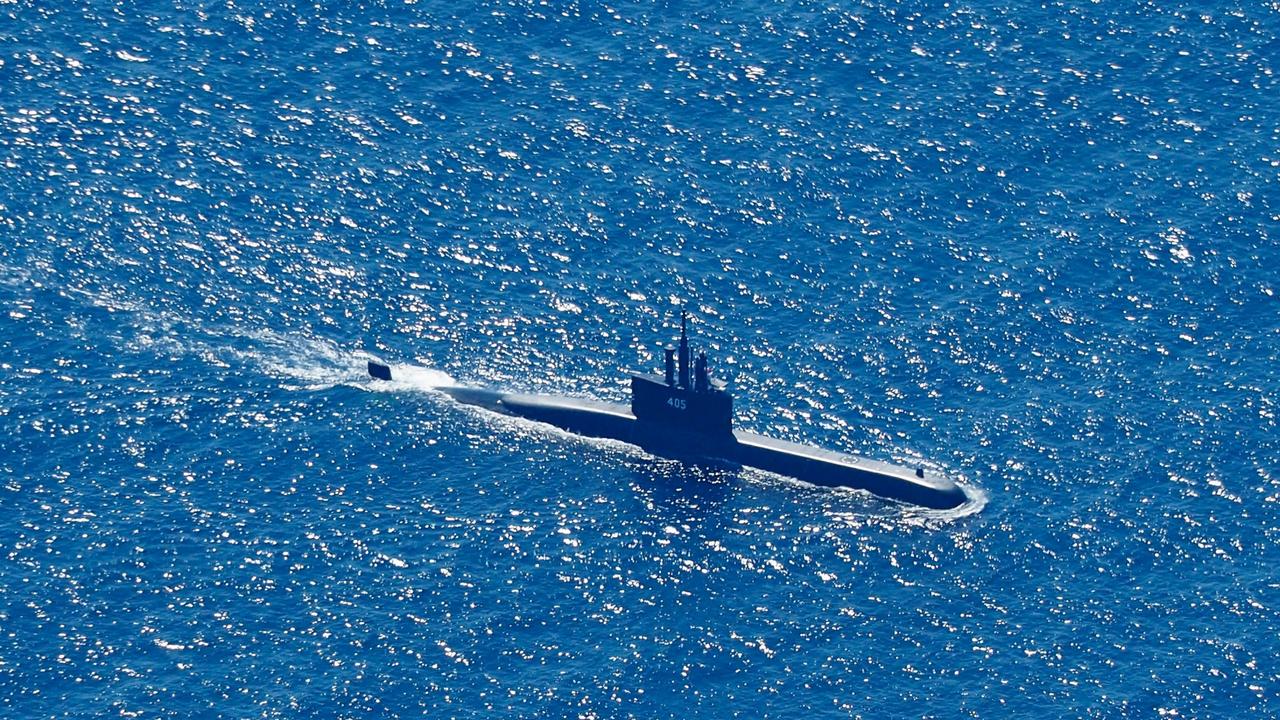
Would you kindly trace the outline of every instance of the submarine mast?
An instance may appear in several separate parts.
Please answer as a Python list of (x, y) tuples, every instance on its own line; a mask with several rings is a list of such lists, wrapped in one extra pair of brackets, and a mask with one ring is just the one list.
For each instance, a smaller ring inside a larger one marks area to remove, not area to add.
[(679, 366), (679, 387), (683, 389), (689, 389), (691, 384), (690, 381), (690, 370), (689, 366), (690, 354), (687, 333), (687, 315), (686, 311), (682, 309), (681, 320), (681, 333), (678, 358)]

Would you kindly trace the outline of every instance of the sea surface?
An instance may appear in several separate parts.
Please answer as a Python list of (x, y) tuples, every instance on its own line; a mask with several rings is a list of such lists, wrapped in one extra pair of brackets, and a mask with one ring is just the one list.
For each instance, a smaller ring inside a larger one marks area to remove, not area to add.
[[(1105, 2), (577, 2), (14, 0), (0, 3), (0, 717), (345, 718), (1276, 717), (1280, 709), (1280, 12), (1276, 3)], [(694, 340), (735, 393), (740, 428), (927, 468), (958, 478), (971, 500), (955, 512), (924, 511), (854, 491), (816, 489), (761, 472), (679, 462), (460, 406), (432, 389), (451, 382), (627, 401), (624, 368), (657, 369), (687, 307)], [(363, 372), (370, 357), (394, 364), (399, 381), (378, 385)]]

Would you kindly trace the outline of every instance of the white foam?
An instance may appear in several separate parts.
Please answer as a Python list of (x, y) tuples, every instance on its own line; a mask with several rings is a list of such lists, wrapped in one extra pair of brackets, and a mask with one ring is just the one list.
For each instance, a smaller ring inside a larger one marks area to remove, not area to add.
[(258, 366), (269, 375), (302, 383), (301, 390), (324, 390), (340, 384), (359, 384), (366, 376), (363, 354), (344, 350), (338, 344), (326, 339), (262, 330), (245, 332), (241, 335), (255, 341), (255, 346), (244, 349), (228, 349), (231, 355)]
[(433, 390), (438, 388), (456, 385), (455, 379), (443, 371), (436, 369), (414, 365), (399, 364), (391, 366), (393, 382), (389, 386), (394, 387), (398, 386), (421, 390)]

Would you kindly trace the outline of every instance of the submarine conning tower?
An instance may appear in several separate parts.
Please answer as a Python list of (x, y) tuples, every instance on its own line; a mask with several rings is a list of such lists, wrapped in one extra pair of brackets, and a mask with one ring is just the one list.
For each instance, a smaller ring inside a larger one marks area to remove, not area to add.
[(650, 426), (649, 431), (676, 434), (693, 434), (711, 437), (718, 440), (732, 439), (732, 398), (724, 388), (724, 383), (711, 377), (705, 353), (699, 353), (691, 374), (689, 345), (687, 331), (687, 312), (681, 311), (681, 332), (678, 350), (664, 348), (665, 370), (664, 375), (635, 372), (631, 374), (632, 397), (631, 410), (637, 420)]

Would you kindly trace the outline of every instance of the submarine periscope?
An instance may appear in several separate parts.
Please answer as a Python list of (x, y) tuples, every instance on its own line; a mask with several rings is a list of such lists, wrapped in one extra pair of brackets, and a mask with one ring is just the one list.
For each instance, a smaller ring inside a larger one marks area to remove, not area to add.
[[(509, 393), (475, 387), (445, 386), (437, 389), (460, 403), (545, 423), (576, 434), (624, 441), (664, 457), (717, 459), (782, 475), (813, 485), (859, 489), (884, 498), (935, 509), (953, 509), (968, 500), (963, 491), (953, 480), (921, 468), (911, 468), (763, 436), (733, 428), (733, 400), (724, 382), (711, 376), (705, 353), (699, 353), (692, 363), (687, 330), (687, 314), (682, 311), (679, 347), (665, 349), (663, 374), (630, 371), (632, 397), (629, 405), (562, 396)], [(387, 381), (393, 379), (390, 366), (370, 360), (367, 367), (371, 378)]]

